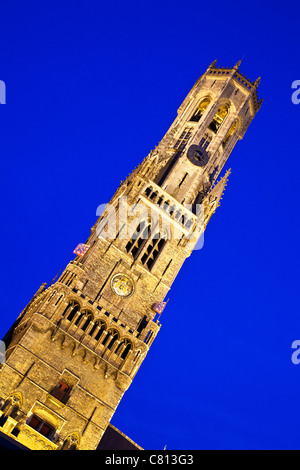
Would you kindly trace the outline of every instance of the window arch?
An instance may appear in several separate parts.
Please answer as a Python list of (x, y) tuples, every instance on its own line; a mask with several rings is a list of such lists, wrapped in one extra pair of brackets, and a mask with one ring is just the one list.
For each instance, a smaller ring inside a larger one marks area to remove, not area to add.
[(146, 222), (146, 220), (143, 220), (138, 226), (135, 232), (132, 236), (129, 242), (127, 243), (126, 248), (127, 253), (131, 253), (134, 259), (137, 259), (147, 240), (148, 240), (151, 229), (151, 224), (150, 222)]
[(213, 131), (215, 133), (217, 133), (227, 115), (229, 111), (229, 106), (225, 104), (225, 105), (220, 106), (217, 112), (214, 117), (209, 126), (209, 129)]
[(100, 340), (101, 337), (103, 333), (106, 329), (106, 324), (103, 322), (101, 321), (99, 322), (100, 328), (95, 337), (95, 338), (97, 341)]
[(86, 310), (87, 311), (83, 311), (79, 318), (80, 321), (81, 319), (83, 320), (78, 322), (79, 328), (84, 331), (86, 331), (88, 327), (93, 320), (93, 315), (90, 311)]
[(7, 399), (4, 403), (1, 408), (1, 410), (3, 413), (1, 417), (0, 418), (0, 427), (2, 427), (5, 423), (7, 421), (8, 417), (10, 417), (14, 419), (16, 418), (19, 412), (20, 408), (20, 400), (19, 396), (12, 396)]
[(129, 353), (132, 348), (132, 344), (130, 340), (124, 339), (125, 340), (121, 341), (115, 352), (118, 355), (124, 360), (126, 359)]
[(147, 187), (145, 191), (146, 196), (149, 197), (150, 197), (151, 194), (153, 190), (154, 189), (150, 186), (151, 187)]
[(97, 320), (91, 329), (88, 334), (94, 339), (97, 341), (99, 340), (102, 334), (106, 329), (106, 326), (104, 322), (100, 320)]
[(155, 263), (158, 257), (166, 243), (167, 239), (167, 237), (166, 233), (158, 232), (157, 232), (151, 240), (147, 246), (145, 250), (141, 259), (142, 264), (143, 264), (150, 270), (151, 270)]
[(209, 98), (205, 98), (200, 104), (190, 120), (190, 121), (195, 122), (199, 122), (201, 118), (205, 112), (209, 105), (211, 101)]
[(116, 330), (112, 329), (110, 330), (108, 330), (108, 332), (103, 341), (102, 344), (108, 348), (108, 349), (112, 349), (112, 348), (115, 343), (119, 338), (119, 334)]
[(236, 119), (232, 124), (223, 141), (223, 148), (225, 148), (225, 147), (228, 143), (231, 138), (235, 133), (237, 129), (238, 125), (238, 123)]
[(80, 311), (80, 307), (79, 303), (73, 300), (69, 301), (68, 305), (62, 314), (62, 316), (66, 317), (68, 319), (66, 320), (72, 321), (74, 318), (76, 314), (76, 313)]
[(79, 443), (79, 439), (77, 435), (73, 434), (69, 436), (65, 439), (65, 440), (62, 447), (61, 446), (61, 450), (78, 450)]

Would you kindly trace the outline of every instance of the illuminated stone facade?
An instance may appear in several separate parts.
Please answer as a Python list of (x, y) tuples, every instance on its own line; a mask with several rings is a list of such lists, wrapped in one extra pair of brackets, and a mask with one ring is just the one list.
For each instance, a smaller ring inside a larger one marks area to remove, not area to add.
[[(86, 244), (89, 248), (85, 254), (72, 260), (58, 279), (48, 287), (42, 286), (18, 318), (4, 339), (7, 347), (6, 363), (1, 366), (0, 381), (0, 430), (30, 449), (96, 449), (123, 395), (132, 382), (160, 329), (160, 317), (154, 309), (155, 304), (164, 301), (173, 282), (186, 258), (191, 255), (195, 244), (220, 202), (227, 180), (229, 171), (217, 182), (218, 177), (238, 140), (242, 138), (261, 104), (256, 97), (259, 80), (252, 83), (239, 72), (240, 62), (234, 68), (218, 68), (214, 62), (196, 83), (180, 107), (176, 119), (159, 144), (118, 188), (110, 203), (112, 211), (104, 211), (92, 229)], [(134, 209), (139, 204), (157, 216), (157, 220), (147, 215), (138, 219)], [(117, 216), (116, 233), (114, 237), (107, 237), (107, 228), (113, 216)], [(126, 222), (129, 229), (126, 237), (124, 233)], [(188, 237), (192, 232), (196, 238), (191, 241)], [(197, 212), (197, 207), (204, 209), (202, 213)]]

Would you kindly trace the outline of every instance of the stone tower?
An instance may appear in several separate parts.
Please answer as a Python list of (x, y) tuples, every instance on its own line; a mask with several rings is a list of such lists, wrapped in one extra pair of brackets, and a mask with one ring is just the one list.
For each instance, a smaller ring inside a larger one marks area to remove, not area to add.
[(238, 140), (242, 138), (261, 104), (257, 97), (258, 80), (251, 82), (239, 72), (240, 62), (232, 68), (218, 68), (215, 61), (198, 80), (180, 107), (176, 118), (160, 143), (118, 188), (116, 193), (95, 224), (88, 239), (75, 259), (70, 262), (59, 278), (48, 287), (42, 285), (4, 338), (6, 345), (6, 362), (1, 365), (0, 384), (0, 430), (31, 449), (96, 449), (124, 393), (131, 384), (133, 379), (160, 329), (160, 311), (156, 306), (164, 301), (173, 282), (186, 258), (190, 255), (214, 212), (219, 205), (228, 177), (229, 171), (217, 182), (218, 177)]

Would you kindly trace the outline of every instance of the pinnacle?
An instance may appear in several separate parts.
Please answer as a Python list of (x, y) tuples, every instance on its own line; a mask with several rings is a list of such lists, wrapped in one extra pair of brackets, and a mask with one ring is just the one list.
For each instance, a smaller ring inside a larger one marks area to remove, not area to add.
[(231, 173), (231, 169), (228, 169), (226, 173), (214, 186), (210, 192), (209, 195), (213, 195), (214, 196), (220, 200), (221, 199), (227, 185), (229, 176)]
[(215, 60), (210, 64), (209, 69), (214, 68), (215, 68), (217, 63), (217, 59)]
[(239, 61), (235, 64), (234, 69), (238, 70), (242, 62), (242, 60)]
[(254, 83), (254, 87), (257, 88), (261, 81), (261, 77), (258, 77), (256, 81)]

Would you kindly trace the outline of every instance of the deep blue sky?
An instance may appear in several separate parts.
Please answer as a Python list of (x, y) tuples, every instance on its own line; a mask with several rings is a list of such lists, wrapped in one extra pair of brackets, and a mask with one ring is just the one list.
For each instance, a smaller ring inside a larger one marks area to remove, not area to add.
[(210, 2), (135, 1), (117, 2), (94, 1), (2, 2), (0, 22), (0, 78), (7, 84), (7, 105), (0, 107), (1, 177), (1, 262), (0, 279), (2, 319), (0, 329), (3, 334), (43, 282), (48, 282), (75, 256), (71, 253), (78, 242), (85, 241), (96, 218), (96, 207), (110, 199), (118, 185), (161, 139), (176, 116), (176, 111), (193, 84), (216, 57), (220, 66), (232, 66), (243, 57), (241, 71), (253, 80), (262, 75), (259, 95), (264, 97), (264, 103), (243, 140), (239, 141), (227, 165), (232, 173), (222, 204), (207, 229), (204, 248), (188, 259), (170, 291), (170, 301), (162, 317), (162, 330), (111, 422), (146, 449), (227, 449), (300, 449), (300, 368), (291, 363), (291, 343), (300, 338), (299, 288), (299, 232), (300, 160), (299, 155), (300, 107), (291, 103), (291, 83), (300, 77), (299, 46), (299, 4), (287, 0), (280, 9), (274, 2)]

